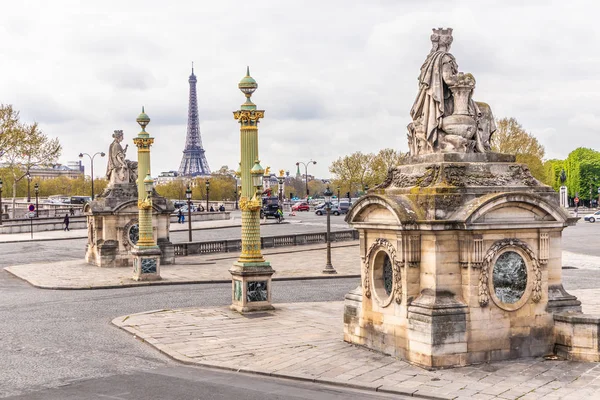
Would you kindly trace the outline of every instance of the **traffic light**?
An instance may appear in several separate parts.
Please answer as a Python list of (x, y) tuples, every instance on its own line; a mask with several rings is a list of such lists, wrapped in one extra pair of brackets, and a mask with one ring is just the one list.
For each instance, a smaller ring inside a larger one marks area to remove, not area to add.
[(347, 198), (350, 199), (350, 192), (347, 192), (346, 195)]
[(294, 193), (290, 193), (290, 199), (294, 198)]

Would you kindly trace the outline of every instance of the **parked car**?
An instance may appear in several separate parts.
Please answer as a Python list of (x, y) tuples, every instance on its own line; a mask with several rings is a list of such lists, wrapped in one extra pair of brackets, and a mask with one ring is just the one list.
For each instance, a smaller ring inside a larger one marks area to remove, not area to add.
[[(188, 211), (188, 206), (187, 204), (185, 205), (180, 207), (179, 210), (180, 210), (184, 213), (187, 213)], [(195, 212), (197, 211), (197, 207), (193, 204), (191, 206), (191, 212)]]
[(339, 204), (339, 208), (341, 213), (347, 213), (352, 204), (351, 202), (347, 201), (340, 201)]
[(308, 203), (306, 202), (301, 202), (294, 204), (292, 207), (292, 211), (309, 211), (310, 209), (310, 207)]
[[(330, 213), (337, 216), (338, 215), (339, 215), (342, 213), (336, 204), (332, 204), (331, 207)], [(315, 213), (317, 215), (326, 215), (327, 213), (327, 209), (324, 207), (321, 208), (316, 210)]]
[(172, 202), (174, 203), (173, 204), (176, 210), (186, 205), (187, 203), (186, 201), (180, 200), (176, 200)]
[(72, 196), (70, 199), (70, 204), (84, 204), (91, 201), (91, 197), (89, 196)]
[(593, 214), (584, 216), (584, 221), (590, 221), (588, 222), (593, 223), (597, 220), (595, 219), (600, 219), (600, 211), (597, 211)]

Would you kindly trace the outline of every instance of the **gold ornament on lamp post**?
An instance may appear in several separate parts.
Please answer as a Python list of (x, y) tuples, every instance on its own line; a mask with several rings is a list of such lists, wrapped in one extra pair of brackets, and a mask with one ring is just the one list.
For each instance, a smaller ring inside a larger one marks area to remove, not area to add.
[(140, 174), (137, 179), (138, 191), (139, 233), (139, 238), (137, 243), (132, 251), (134, 257), (133, 264), (133, 280), (160, 280), (160, 260), (161, 252), (154, 239), (153, 228), (153, 208), (152, 204), (153, 186), (154, 182), (150, 174), (150, 148), (154, 140), (145, 130), (146, 126), (150, 123), (150, 118), (145, 113), (142, 107), (142, 113), (135, 119), (143, 129), (133, 141), (138, 149), (138, 169), (140, 172), (147, 171), (147, 174), (143, 180)]
[(248, 67), (246, 76), (241, 80), (238, 86), (246, 97), (246, 102), (241, 106), (240, 110), (234, 111), (234, 117), (240, 124), (241, 159), (240, 166), (241, 194), (239, 205), (242, 212), (242, 251), (239, 258), (230, 269), (232, 276), (232, 303), (231, 308), (240, 312), (247, 312), (272, 309), (271, 298), (271, 277), (274, 272), (269, 262), (265, 261), (261, 253), (260, 222), (260, 211), (262, 204), (262, 190), (264, 169), (260, 166), (258, 151), (258, 124), (260, 119), (264, 117), (264, 110), (257, 110), (255, 105), (251, 100), (251, 96), (258, 86), (255, 80), (250, 76)]

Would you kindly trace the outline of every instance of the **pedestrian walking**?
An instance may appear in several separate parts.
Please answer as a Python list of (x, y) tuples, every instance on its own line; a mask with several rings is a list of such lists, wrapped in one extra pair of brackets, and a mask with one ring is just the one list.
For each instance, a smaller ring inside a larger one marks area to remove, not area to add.
[(183, 213), (180, 207), (178, 210), (178, 223), (182, 224), (184, 222), (183, 220), (184, 218)]
[(69, 212), (71, 216), (74, 216), (75, 215), (75, 211), (73, 207), (72, 206), (69, 208)]
[(69, 214), (67, 213), (64, 218), (63, 223), (65, 227), (64, 226), (64, 231), (69, 231), (69, 225), (70, 221), (69, 218)]

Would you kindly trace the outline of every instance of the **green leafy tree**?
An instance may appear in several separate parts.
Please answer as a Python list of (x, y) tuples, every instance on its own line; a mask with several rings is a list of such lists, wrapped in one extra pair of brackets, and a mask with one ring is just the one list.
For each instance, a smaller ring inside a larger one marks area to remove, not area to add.
[(545, 183), (554, 188), (554, 190), (558, 191), (561, 185), (560, 178), (561, 171), (564, 169), (564, 160), (552, 159), (544, 162), (544, 166), (546, 179)]
[(156, 191), (159, 195), (171, 200), (185, 200), (185, 192), (187, 188), (187, 184), (184, 179), (178, 178), (173, 180), (156, 186)]
[(370, 170), (371, 168), (372, 182), (375, 184), (379, 184), (385, 181), (388, 175), (389, 170), (401, 164), (407, 155), (390, 148), (386, 148), (379, 151), (379, 153), (372, 158)]
[(589, 200), (597, 197), (597, 188), (600, 183), (600, 152), (587, 148), (577, 148), (570, 153), (564, 162), (567, 179), (566, 184), (570, 198), (578, 195), (581, 200)]
[(6, 118), (0, 125), (5, 124), (10, 127), (2, 132), (4, 147), (0, 159), (11, 172), (9, 177), (12, 182), (12, 208), (14, 211), (18, 183), (25, 178), (32, 168), (37, 167), (46, 167), (51, 165), (56, 162), (61, 153), (62, 148), (57, 138), (51, 139), (40, 130), (37, 123), (29, 124), (23, 124), (18, 121), (18, 113), (10, 110), (5, 109), (3, 114), (0, 118)]
[(547, 182), (546, 171), (542, 161), (545, 154), (545, 149), (531, 133), (526, 132), (520, 123), (514, 118), (504, 118), (496, 121), (497, 129), (492, 137), (491, 146), (493, 151), (502, 153), (515, 155), (517, 162), (526, 164), (535, 178), (543, 182)]
[(349, 192), (353, 195), (362, 192), (367, 184), (371, 187), (374, 181), (372, 174), (371, 162), (375, 156), (373, 153), (365, 154), (359, 151), (349, 156), (341, 157), (334, 161), (329, 168), (330, 172), (335, 176), (332, 182), (332, 186), (340, 188), (341, 193)]

